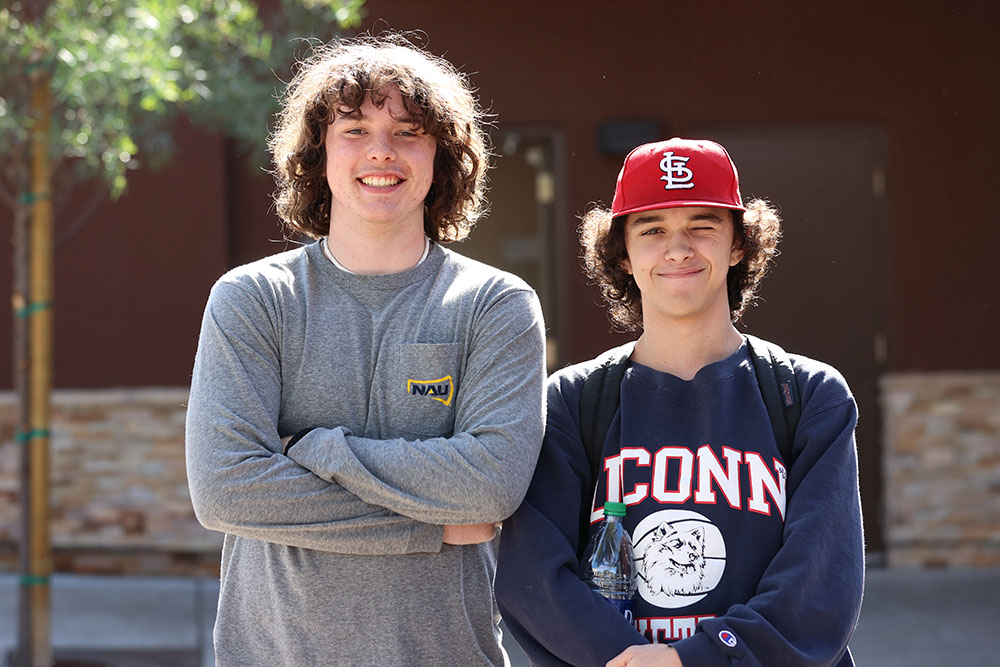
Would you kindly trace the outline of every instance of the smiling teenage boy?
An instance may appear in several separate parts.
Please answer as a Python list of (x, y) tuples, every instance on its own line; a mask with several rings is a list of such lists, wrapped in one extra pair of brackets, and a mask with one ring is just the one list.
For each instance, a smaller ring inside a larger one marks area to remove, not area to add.
[[(496, 584), (497, 597), (507, 625), (535, 665), (660, 665), (665, 667), (853, 665), (847, 645), (860, 609), (864, 563), (854, 430), (858, 414), (844, 378), (832, 367), (743, 336), (733, 325), (754, 297), (781, 235), (777, 213), (760, 199), (742, 204), (736, 169), (723, 147), (711, 141), (675, 139), (636, 147), (628, 156), (620, 173), (611, 210), (595, 209), (585, 216), (580, 230), (588, 273), (601, 287), (614, 322), (626, 330), (642, 332), (634, 344), (558, 372), (549, 380), (547, 428), (538, 466), (524, 503), (505, 525)], [(628, 506), (624, 524), (633, 541), (638, 577), (634, 619), (628, 620), (579, 579), (578, 553), (602, 519), (604, 502), (620, 500)], [(589, 463), (582, 423), (594, 406), (580, 407), (585, 384), (615, 354), (627, 364), (617, 392), (618, 403), (596, 465)], [(783, 453), (755, 367), (758, 348), (774, 349), (791, 367), (785, 408), (796, 402), (801, 410), (788, 451)]]
[(515, 510), (528, 486), (543, 433), (544, 331), (537, 297), (522, 280), (444, 249), (440, 243), (463, 239), (481, 212), (487, 155), (479, 110), (466, 81), (449, 64), (392, 36), (344, 42), (318, 49), (291, 82), (270, 148), (274, 154), (278, 213), (289, 226), (317, 242), (232, 270), (214, 285), (203, 318), (187, 416), (187, 465), (194, 509), (204, 526), (225, 533), (215, 643), (217, 665), (505, 665), (492, 589), (499, 523)]

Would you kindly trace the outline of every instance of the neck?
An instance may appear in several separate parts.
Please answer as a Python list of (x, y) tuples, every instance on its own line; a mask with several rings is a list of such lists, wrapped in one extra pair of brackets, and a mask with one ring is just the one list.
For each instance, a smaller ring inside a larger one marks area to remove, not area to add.
[(634, 361), (663, 372), (667, 372), (684, 380), (691, 380), (701, 368), (730, 356), (742, 343), (742, 337), (729, 320), (718, 322), (713, 326), (706, 326), (704, 322), (692, 322), (676, 321), (667, 325), (651, 326), (644, 317), (644, 330), (637, 342), (632, 357)]
[(380, 275), (397, 273), (408, 270), (417, 264), (423, 255), (425, 247), (425, 235), (422, 226), (409, 225), (402, 229), (397, 226), (388, 226), (373, 229), (364, 227), (347, 229), (347, 225), (338, 225), (335, 221), (331, 221), (328, 243), (329, 250), (343, 267), (355, 273), (371, 275)]

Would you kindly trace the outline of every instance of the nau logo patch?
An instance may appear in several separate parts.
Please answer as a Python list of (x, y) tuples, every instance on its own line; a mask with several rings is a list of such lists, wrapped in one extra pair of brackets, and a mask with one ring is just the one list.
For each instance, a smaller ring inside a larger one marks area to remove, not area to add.
[(453, 380), (451, 375), (437, 379), (423, 381), (419, 380), (408, 379), (406, 387), (407, 394), (413, 396), (426, 396), (438, 401), (447, 406), (450, 405), (454, 391)]

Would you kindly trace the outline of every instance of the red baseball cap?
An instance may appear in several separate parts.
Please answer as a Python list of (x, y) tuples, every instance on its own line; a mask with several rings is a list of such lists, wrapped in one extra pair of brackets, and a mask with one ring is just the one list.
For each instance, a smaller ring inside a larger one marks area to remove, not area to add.
[(611, 211), (612, 218), (636, 212), (665, 208), (692, 206), (717, 207), (745, 211), (740, 194), (737, 170), (726, 150), (714, 141), (673, 138), (667, 141), (645, 144), (632, 150), (626, 158), (618, 177)]

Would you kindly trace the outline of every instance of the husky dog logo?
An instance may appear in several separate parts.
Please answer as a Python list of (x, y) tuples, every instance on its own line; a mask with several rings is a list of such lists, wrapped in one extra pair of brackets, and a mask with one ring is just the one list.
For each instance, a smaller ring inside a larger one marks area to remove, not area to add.
[(672, 151), (667, 151), (661, 160), (659, 166), (664, 175), (659, 180), (667, 182), (663, 189), (687, 189), (695, 187), (693, 180), (693, 172), (685, 166), (690, 157), (675, 156)]
[(693, 604), (715, 589), (722, 577), (726, 558), (725, 546), (720, 530), (699, 513), (683, 510), (665, 510), (648, 516), (641, 521), (633, 533), (640, 596), (652, 604), (662, 608), (680, 608)]
[(426, 396), (442, 403), (447, 406), (451, 403), (454, 391), (453, 380), (451, 374), (434, 380), (418, 380), (408, 379), (406, 387), (407, 394), (413, 396)]
[(680, 531), (663, 521), (647, 538), (642, 554), (642, 575), (654, 593), (664, 593), (668, 595), (689, 595), (703, 591), (705, 563), (704, 532), (702, 526)]

